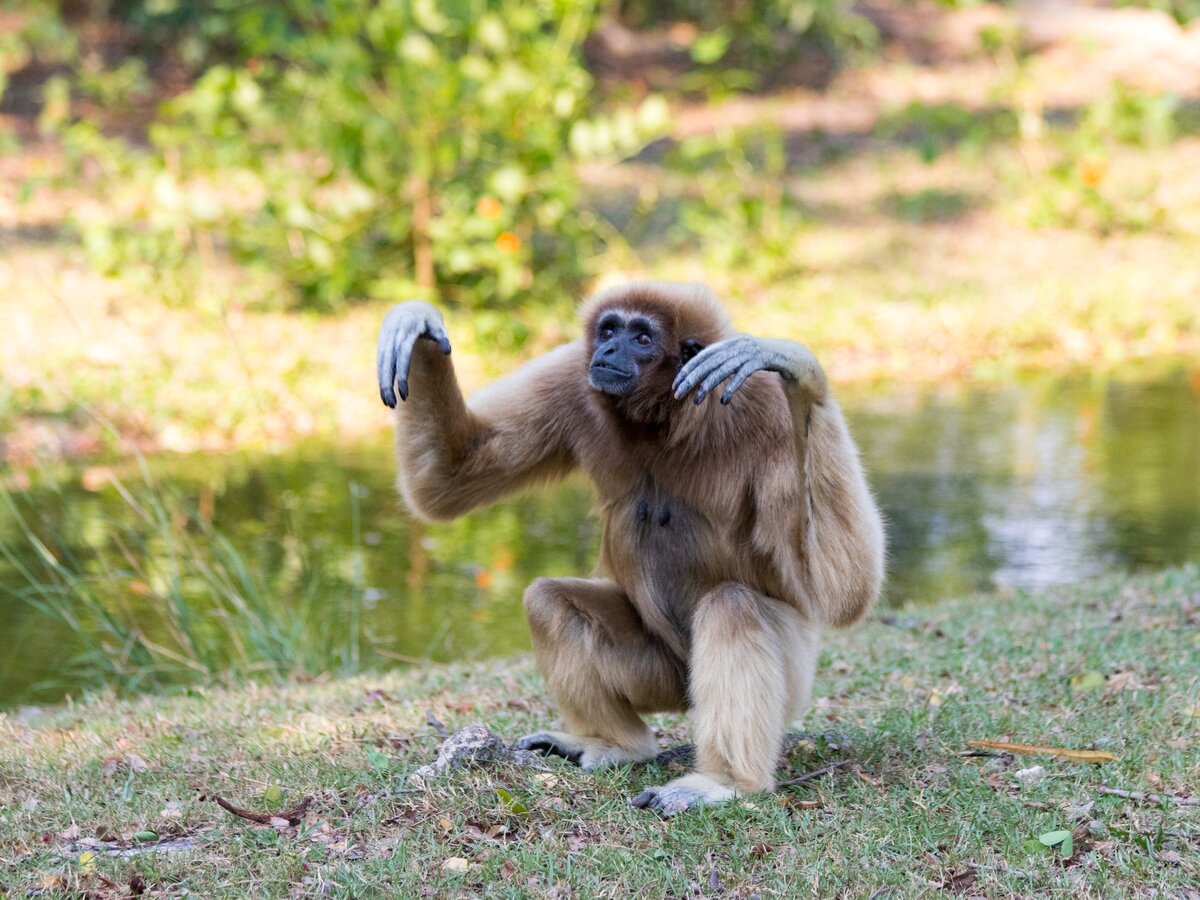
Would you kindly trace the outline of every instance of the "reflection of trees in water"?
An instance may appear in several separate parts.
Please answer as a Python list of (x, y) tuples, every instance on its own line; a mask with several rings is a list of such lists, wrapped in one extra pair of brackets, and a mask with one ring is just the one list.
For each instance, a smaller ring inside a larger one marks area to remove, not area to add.
[(890, 601), (928, 601), (994, 584), (1032, 587), (1076, 580), (1114, 565), (1167, 565), (1200, 556), (1200, 398), (1182, 374), (1156, 382), (1128, 382), (1037, 380), (1005, 388), (965, 389), (951, 395), (910, 395), (898, 405), (864, 404), (851, 421), (890, 524)]
[[(890, 525), (889, 600), (923, 602), (976, 590), (993, 582), (1030, 586), (1071, 580), (1111, 565), (1164, 565), (1200, 556), (1200, 397), (1181, 376), (1150, 383), (1033, 381), (998, 389), (954, 388), (938, 392), (911, 391), (848, 399), (851, 423)], [(385, 440), (346, 448), (313, 442), (277, 455), (158, 459), (153, 463), (161, 491), (223, 534), (289, 616), (309, 620), (318, 643), (310, 658), (331, 660), (352, 619), (360, 616), (368, 662), (372, 645), (402, 657), (448, 659), (516, 652), (529, 647), (521, 600), (525, 584), (539, 576), (587, 575), (593, 568), (600, 538), (591, 492), (580, 479), (447, 523), (423, 524), (408, 518), (395, 494), (392, 456)], [(136, 514), (111, 490), (88, 492), (75, 479), (59, 489), (35, 488), (20, 499), (53, 551), (73, 556), (82, 570), (98, 576), (122, 566), (118, 539), (135, 554), (167, 567), (172, 548), (139, 524)], [(0, 594), (0, 620), (17, 653), (0, 658), (0, 706), (14, 690), (50, 674), (74, 649), (61, 632), (18, 600)], [(210, 630), (225, 626), (203, 613), (212, 605), (202, 578), (183, 582), (188, 602)], [(13, 518), (0, 514), (0, 540), (26, 554), (34, 553)], [(148, 601), (124, 592), (111, 599), (136, 618)], [(352, 521), (350, 483), (361, 484), (359, 542)], [(18, 575), (0, 558), (0, 582), (20, 587)]]

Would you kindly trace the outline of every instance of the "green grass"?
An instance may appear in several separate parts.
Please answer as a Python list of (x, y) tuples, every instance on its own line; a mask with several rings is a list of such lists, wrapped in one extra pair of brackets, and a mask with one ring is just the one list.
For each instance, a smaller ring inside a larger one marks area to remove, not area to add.
[[(864, 625), (828, 640), (806, 729), (813, 739), (790, 750), (781, 778), (847, 757), (851, 764), (806, 784), (665, 821), (628, 806), (630, 795), (675, 773), (650, 766), (593, 775), (553, 764), (548, 774), (502, 766), (458, 773), (414, 791), (404, 776), (433, 757), (439, 739), (424, 719), (429, 709), (452, 729), (480, 720), (510, 740), (553, 719), (538, 676), (527, 659), (272, 688), (260, 686), (122, 701), (102, 696), (47, 710), (0, 716), (0, 891), (119, 895), (133, 882), (164, 893), (203, 896), (371, 895), (604, 896), (816, 896), (924, 895), (952, 889), (987, 896), (1185, 896), (1200, 877), (1200, 806), (1139, 803), (1100, 794), (1100, 786), (1183, 795), (1200, 785), (1200, 570), (1193, 566), (1152, 576), (1116, 576), (1042, 593), (974, 597)], [(1106, 750), (1118, 758), (1101, 767), (1048, 757), (963, 757), (973, 738)], [(213, 795), (259, 811), (313, 798), (298, 827), (264, 827), (233, 817), (214, 805)], [(1076, 852), (1068, 861), (1036, 842), (1039, 835), (1076, 828)], [(658, 718), (664, 747), (687, 739), (683, 718)], [(1046, 770), (1041, 782), (1024, 785), (1014, 774), (1038, 764)]]

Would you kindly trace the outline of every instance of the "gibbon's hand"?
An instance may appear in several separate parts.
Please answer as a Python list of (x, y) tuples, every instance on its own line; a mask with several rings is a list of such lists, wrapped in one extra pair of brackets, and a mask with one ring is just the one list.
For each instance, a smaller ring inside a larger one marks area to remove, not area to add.
[(804, 386), (821, 396), (824, 392), (824, 375), (814, 355), (805, 347), (792, 341), (759, 338), (746, 335), (739, 336), (708, 346), (682, 366), (673, 383), (674, 397), (680, 400), (695, 389), (694, 402), (698, 405), (720, 384), (732, 378), (721, 398), (721, 404), (728, 404), (748, 377), (759, 370), (778, 372), (789, 386)]
[(418, 339), (423, 338), (435, 341), (443, 354), (450, 354), (451, 346), (444, 328), (441, 313), (429, 304), (417, 300), (396, 305), (386, 315), (379, 334), (377, 354), (377, 371), (381, 400), (387, 407), (396, 408), (398, 392), (400, 400), (407, 400), (409, 390), (408, 379), (413, 349)]

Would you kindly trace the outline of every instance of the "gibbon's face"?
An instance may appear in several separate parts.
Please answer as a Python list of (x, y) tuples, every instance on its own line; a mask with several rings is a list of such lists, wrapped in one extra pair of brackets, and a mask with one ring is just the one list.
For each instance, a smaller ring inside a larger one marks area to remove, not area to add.
[(654, 368), (667, 353), (662, 328), (651, 318), (641, 313), (610, 310), (598, 317), (592, 339), (594, 350), (589, 371), (589, 385), (595, 389), (613, 396), (623, 396), (629, 394), (644, 376)]

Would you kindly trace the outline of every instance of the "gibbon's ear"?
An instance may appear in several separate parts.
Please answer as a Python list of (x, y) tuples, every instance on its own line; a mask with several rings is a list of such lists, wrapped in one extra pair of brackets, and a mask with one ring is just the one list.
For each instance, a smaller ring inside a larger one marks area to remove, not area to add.
[(693, 339), (689, 339), (682, 342), (680, 346), (680, 366), (684, 365), (698, 354), (704, 347), (697, 341)]

